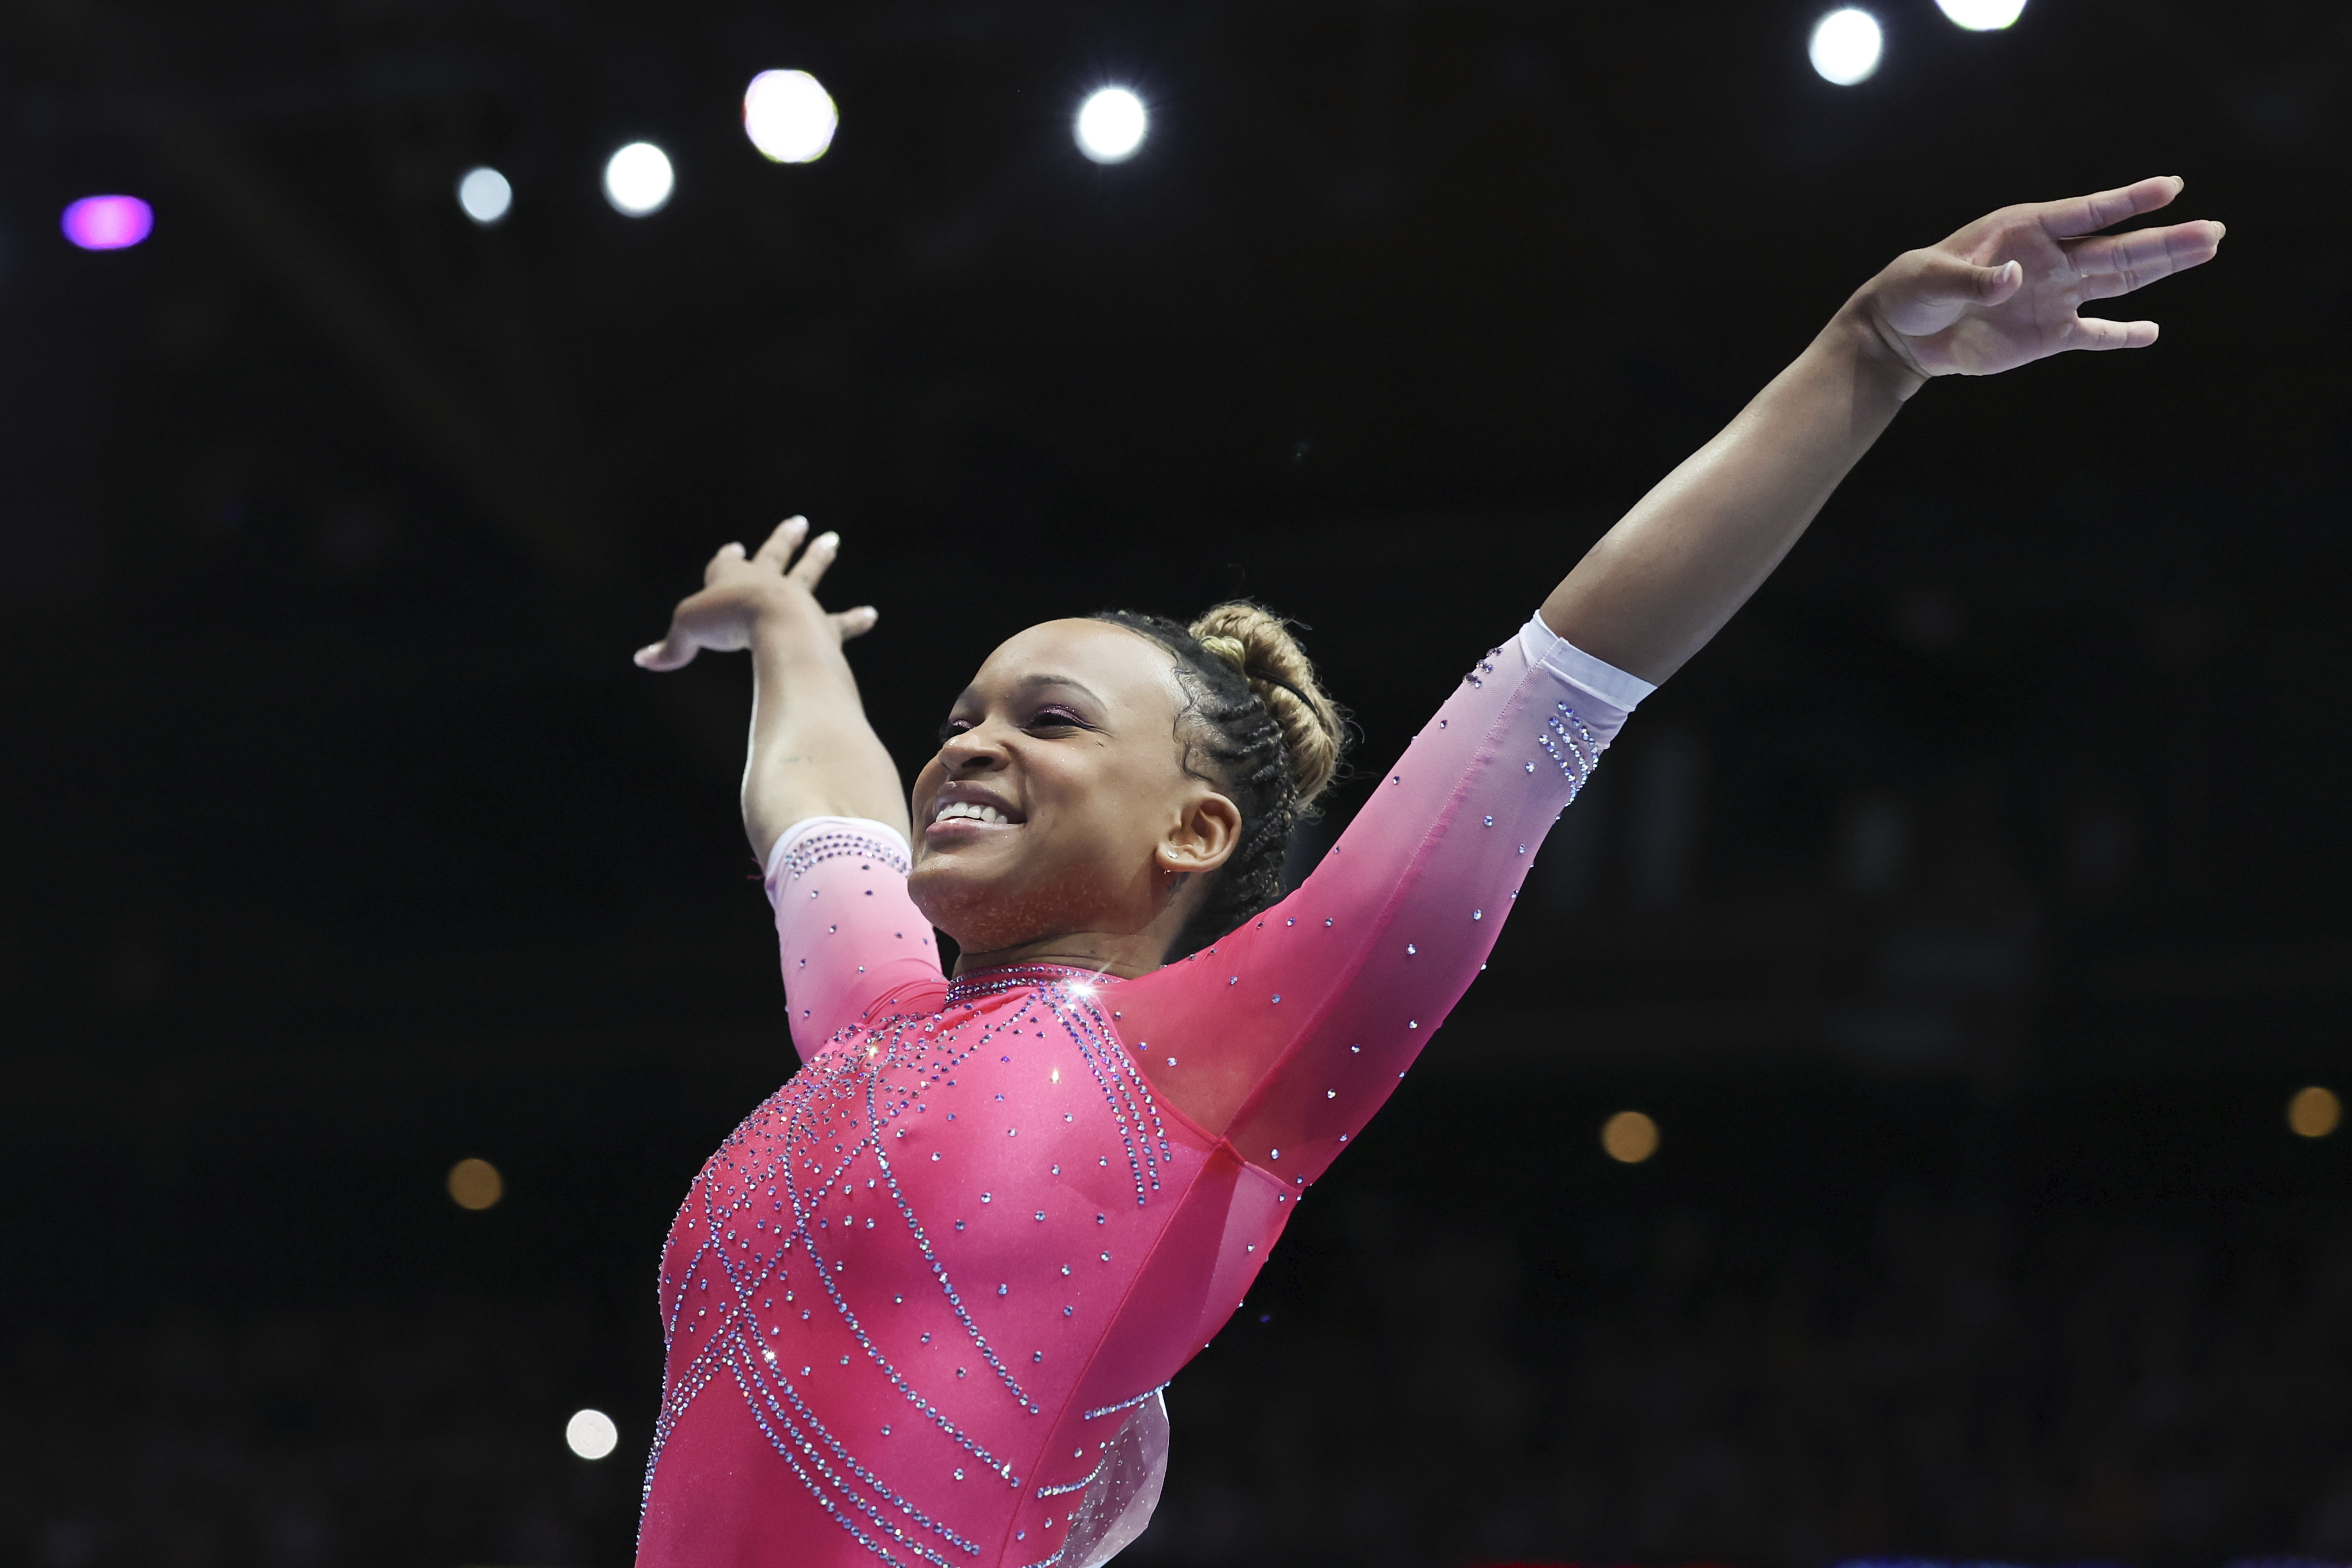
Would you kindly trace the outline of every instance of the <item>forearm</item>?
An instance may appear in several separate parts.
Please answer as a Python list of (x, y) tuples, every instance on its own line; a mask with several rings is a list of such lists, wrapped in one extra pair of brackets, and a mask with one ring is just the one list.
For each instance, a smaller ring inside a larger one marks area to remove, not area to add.
[(755, 620), (751, 637), (755, 692), (741, 800), (745, 827), (755, 854), (764, 862), (775, 840), (794, 823), (814, 816), (858, 816), (887, 823), (905, 834), (909, 826), (906, 796), (895, 765), (865, 717), (854, 676), (837, 637), (823, 626), (782, 611)]
[(1708, 641), (1783, 558), (1838, 484), (1888, 425), (1921, 378), (1890, 353), (1862, 310), (1850, 302), (1796, 360), (1769, 384), (1727, 427), (1663, 480), (1599, 541), (1541, 606), (1543, 619), (1555, 632), (1598, 658), (1652, 682), (1663, 681)]

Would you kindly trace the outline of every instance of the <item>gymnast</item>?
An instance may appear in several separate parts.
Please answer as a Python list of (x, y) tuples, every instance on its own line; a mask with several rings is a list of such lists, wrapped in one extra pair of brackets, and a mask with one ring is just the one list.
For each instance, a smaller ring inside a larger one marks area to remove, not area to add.
[[(865, 717), (843, 644), (876, 625), (873, 607), (827, 612), (815, 595), (840, 542), (789, 519), (754, 552), (726, 545), (640, 666), (675, 670), (704, 650), (750, 650), (757, 678), (741, 812), (773, 906), (798, 1070), (725, 1141), (691, 1185), (660, 1258), (666, 1384), (645, 1485), (637, 1562), (646, 1568), (811, 1568), (873, 1563), (950, 1568), (1096, 1568), (1140, 1534), (1160, 1495), (1169, 1445), (1164, 1386), (1234, 1311), (1300, 1198), (1379, 1109), (1484, 965), (1543, 838), (1638, 703), (1701, 647), (1755, 590), (1904, 404), (1934, 376), (1997, 374), (2063, 351), (2147, 347), (2158, 329), (2076, 312), (2213, 258), (2224, 230), (2210, 220), (2101, 233), (2173, 202), (2183, 183), (2162, 176), (2084, 198), (2005, 207), (1890, 264), (1721, 432), (1656, 486), (1580, 559), (1525, 625), (1480, 655), (1301, 886), (1282, 895), (1284, 851), (1340, 757), (1340, 720), (1281, 619), (1252, 604), (1223, 604), (1187, 625), (1129, 611), (1042, 622), (995, 647), (955, 700), (909, 793)], [(943, 975), (934, 927), (961, 955)]]

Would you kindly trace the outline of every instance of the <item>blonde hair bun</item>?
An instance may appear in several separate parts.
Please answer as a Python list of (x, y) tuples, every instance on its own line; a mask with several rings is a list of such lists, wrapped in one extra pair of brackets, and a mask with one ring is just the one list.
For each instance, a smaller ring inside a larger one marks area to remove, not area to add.
[(1213, 656), (1237, 670), (1265, 704), (1281, 731), (1298, 800), (1303, 806), (1319, 795), (1334, 776), (1344, 742), (1342, 713), (1319, 685), (1312, 664), (1283, 618), (1262, 606), (1246, 601), (1231, 601), (1213, 607), (1190, 625), (1189, 634)]

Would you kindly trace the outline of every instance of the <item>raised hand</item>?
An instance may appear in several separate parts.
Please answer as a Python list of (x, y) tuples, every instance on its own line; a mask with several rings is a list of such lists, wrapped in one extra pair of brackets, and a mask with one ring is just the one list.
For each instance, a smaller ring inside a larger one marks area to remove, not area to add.
[(634, 662), (649, 670), (665, 671), (685, 667), (701, 650), (739, 651), (751, 646), (755, 625), (765, 617), (782, 616), (798, 631), (830, 637), (833, 647), (873, 628), (878, 614), (870, 605), (837, 613), (824, 612), (814, 597), (816, 587), (839, 552), (839, 535), (829, 531), (803, 545), (810, 526), (804, 517), (795, 516), (782, 522), (757, 552), (747, 554), (740, 542), (723, 546), (706, 566), (703, 590), (678, 603), (667, 637), (636, 651)]
[(2158, 326), (2153, 321), (2116, 321), (2076, 314), (2084, 303), (2120, 296), (2214, 258), (2225, 230), (2221, 222), (2200, 220), (2112, 236), (2096, 231), (2169, 205), (2184, 186), (2177, 176), (2159, 176), (2089, 196), (2005, 207), (1977, 220), (1935, 246), (1906, 253), (1867, 285), (1855, 300), (1889, 350), (1920, 376), (1994, 374), (2067, 350), (2146, 347), (2157, 341)]

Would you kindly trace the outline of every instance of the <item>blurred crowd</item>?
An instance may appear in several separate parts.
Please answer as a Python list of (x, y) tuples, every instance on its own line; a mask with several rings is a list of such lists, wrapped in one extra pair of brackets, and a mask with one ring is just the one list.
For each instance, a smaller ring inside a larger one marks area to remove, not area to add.
[[(1489, 1227), (1478, 1208), (1356, 1191), (1302, 1228), (1300, 1253), (1169, 1392), (1178, 1437), (1162, 1512), (1130, 1556), (1146, 1566), (1336, 1563), (1424, 1567), (1509, 1561), (1788, 1564), (1901, 1557), (2160, 1564), (2352, 1553), (2352, 1226), (2289, 1215), (2020, 1213), (1887, 1200), (1873, 1226), (1725, 1221), (1694, 1212), (1582, 1216), (1544, 1234)], [(61, 1294), (107, 1305), (11, 1337), (0, 1425), (0, 1559), (54, 1568), (467, 1564), (612, 1568), (629, 1558), (637, 1478), (654, 1397), (653, 1316), (469, 1300), (287, 1304), (231, 1324), (113, 1301), (90, 1280), (59, 1280)], [(624, 1434), (620, 1452), (598, 1463), (569, 1454), (560, 1436), (568, 1412), (600, 1387)]]
[(234, 1323), (156, 1315), (110, 1321), (95, 1332), (61, 1321), (53, 1332), (20, 1331), (10, 1342), (0, 1436), (8, 1452), (0, 1488), (0, 1561), (56, 1568), (320, 1568), (328, 1564), (583, 1564), (626, 1561), (637, 1486), (625, 1451), (597, 1466), (575, 1458), (562, 1438), (581, 1370), (601, 1346), (585, 1318), (557, 1304), (531, 1308), (443, 1299), (426, 1302), (277, 1306)]
[(1166, 1513), (1139, 1555), (1160, 1563), (1318, 1561), (1400, 1564), (1535, 1556), (1587, 1561), (1815, 1563), (1861, 1554), (2211, 1564), (2256, 1552), (2352, 1552), (2352, 1229), (2252, 1238), (2242, 1214), (2140, 1224), (2111, 1213), (2018, 1216), (1890, 1203), (1867, 1237), (1739, 1233), (1688, 1213), (1630, 1229), (1597, 1222), (1581, 1239), (1586, 1255), (1538, 1258), (1501, 1236), (1422, 1220), (1404, 1237), (1369, 1205), (1347, 1267), (1363, 1308), (1347, 1326), (1259, 1324), (1259, 1342), (1176, 1388), (1179, 1465)]

